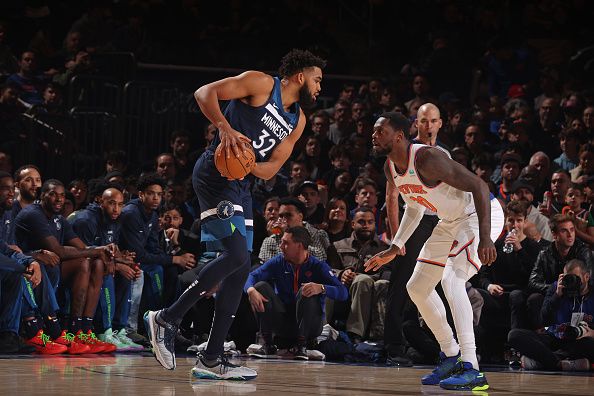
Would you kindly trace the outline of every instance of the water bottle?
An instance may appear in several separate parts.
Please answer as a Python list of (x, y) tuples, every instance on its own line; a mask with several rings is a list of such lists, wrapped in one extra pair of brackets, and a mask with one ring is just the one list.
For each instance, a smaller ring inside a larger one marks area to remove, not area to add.
[[(513, 252), (514, 248), (513, 244), (509, 242), (503, 246), (503, 252), (507, 254), (509, 254)], [(506, 235), (515, 235), (517, 230), (513, 229)]]

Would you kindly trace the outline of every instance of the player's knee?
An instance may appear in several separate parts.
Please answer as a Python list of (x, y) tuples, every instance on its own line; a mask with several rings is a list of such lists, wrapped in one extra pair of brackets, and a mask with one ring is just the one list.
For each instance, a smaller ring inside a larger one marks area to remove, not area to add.
[(91, 263), (89, 259), (85, 258), (83, 259), (81, 259), (79, 263), (77, 272), (80, 274), (90, 274), (91, 272)]

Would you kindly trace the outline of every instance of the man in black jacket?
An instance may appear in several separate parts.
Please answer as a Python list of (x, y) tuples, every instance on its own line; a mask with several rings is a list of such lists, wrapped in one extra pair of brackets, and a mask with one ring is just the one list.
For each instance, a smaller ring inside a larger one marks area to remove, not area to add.
[[(478, 289), (484, 300), (480, 324), (485, 333), (482, 338), (490, 341), (483, 346), (483, 354), (500, 354), (510, 328), (528, 328), (526, 306), (526, 302), (529, 277), (540, 250), (538, 243), (526, 237), (524, 230), (526, 222), (528, 204), (523, 201), (512, 201), (505, 207), (506, 225), (506, 233), (494, 243), (497, 250), (497, 257), (492, 266), (482, 266), (478, 275)], [(511, 247), (511, 251), (503, 248), (506, 246)], [(492, 342), (496, 339), (502, 342)]]
[(591, 269), (594, 263), (592, 253), (588, 246), (575, 238), (575, 226), (571, 217), (561, 214), (553, 215), (550, 221), (551, 230), (553, 234), (554, 241), (550, 246), (540, 252), (529, 279), (529, 287), (534, 293), (528, 297), (528, 307), (531, 312), (540, 312), (545, 293), (551, 284), (557, 280), (559, 276), (563, 271), (564, 266), (571, 260), (578, 259), (586, 263), (587, 267)]

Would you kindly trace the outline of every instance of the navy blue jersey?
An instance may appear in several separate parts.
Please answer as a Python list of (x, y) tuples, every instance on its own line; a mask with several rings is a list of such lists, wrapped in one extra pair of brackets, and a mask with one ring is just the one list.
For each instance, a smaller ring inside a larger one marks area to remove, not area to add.
[[(275, 147), (294, 130), (297, 125), (299, 120), (300, 110), (298, 103), (293, 104), (289, 112), (285, 112), (282, 104), (281, 91), (281, 84), (279, 79), (275, 76), (273, 89), (266, 103), (258, 107), (251, 106), (238, 99), (231, 100), (224, 111), (224, 115), (231, 127), (250, 138), (256, 154), (256, 160), (259, 162), (268, 160)], [(219, 146), (220, 140), (217, 134), (213, 142), (213, 147)]]
[(46, 248), (42, 243), (43, 239), (50, 236), (54, 236), (60, 245), (64, 246), (69, 241), (77, 237), (73, 231), (71, 225), (60, 215), (52, 215), (49, 219), (39, 203), (34, 203), (21, 210), (15, 219), (15, 233), (17, 245), (25, 252), (29, 252), (38, 249)]
[(80, 210), (76, 217), (69, 221), (72, 226), (74, 231), (83, 242), (88, 246), (103, 246), (112, 243), (119, 244), (120, 224), (108, 218), (99, 205), (95, 203), (91, 203), (86, 209)]

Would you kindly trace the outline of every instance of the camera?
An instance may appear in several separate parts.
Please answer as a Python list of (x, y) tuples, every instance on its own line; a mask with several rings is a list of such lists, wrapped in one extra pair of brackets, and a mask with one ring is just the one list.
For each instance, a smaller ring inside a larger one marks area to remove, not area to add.
[(565, 330), (563, 338), (567, 340), (576, 340), (576, 339), (581, 337), (587, 332), (588, 326), (586, 322), (582, 321), (576, 326), (568, 326)]
[(581, 283), (581, 278), (574, 274), (567, 274), (562, 278), (561, 283), (563, 287), (563, 292), (564, 296), (571, 298), (578, 297), (580, 295)]

